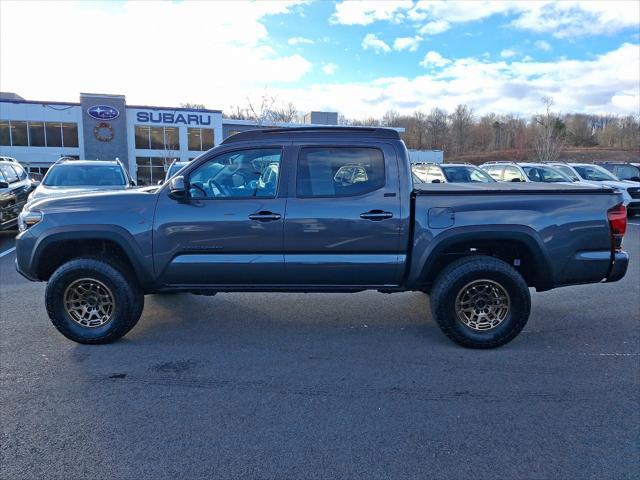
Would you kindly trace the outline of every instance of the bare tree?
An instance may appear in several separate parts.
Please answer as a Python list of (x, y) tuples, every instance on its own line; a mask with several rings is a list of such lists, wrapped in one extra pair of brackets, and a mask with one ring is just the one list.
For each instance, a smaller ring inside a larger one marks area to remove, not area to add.
[(180, 104), (181, 109), (182, 108), (187, 108), (191, 109), (202, 110), (206, 109), (205, 105), (200, 103), (197, 103), (185, 102)]
[(448, 133), (447, 114), (445, 111), (436, 107), (432, 109), (428, 116), (426, 118), (426, 126), (429, 148), (433, 149), (444, 150), (446, 149)]
[(534, 120), (537, 125), (537, 130), (534, 142), (534, 146), (538, 161), (554, 161), (558, 159), (564, 147), (564, 125), (560, 119), (551, 110), (553, 103), (553, 98), (546, 96), (541, 99), (545, 107), (545, 113), (534, 116)]
[(247, 97), (247, 101), (248, 105), (247, 110), (250, 114), (250, 118), (255, 121), (260, 126), (271, 121), (271, 113), (277, 98), (276, 96), (269, 96), (267, 93), (261, 96), (259, 103), (253, 103), (249, 97)]
[(288, 102), (286, 105), (273, 107), (270, 113), (270, 119), (275, 122), (280, 122), (291, 123), (297, 120), (298, 116), (298, 110), (292, 102)]
[(459, 154), (463, 154), (470, 140), (469, 135), (473, 121), (473, 109), (465, 105), (459, 104), (450, 116), (451, 128), (451, 134), (453, 142), (454, 153)]

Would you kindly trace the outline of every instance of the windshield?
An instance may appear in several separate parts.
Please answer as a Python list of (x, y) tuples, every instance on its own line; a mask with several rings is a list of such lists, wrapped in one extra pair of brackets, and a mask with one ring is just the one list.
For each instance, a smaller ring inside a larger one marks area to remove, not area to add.
[(566, 165), (554, 165), (555, 168), (560, 171), (566, 175), (574, 181), (580, 181), (580, 179), (575, 173), (572, 169), (572, 168)]
[(553, 168), (544, 166), (522, 166), (525, 173), (530, 180), (534, 182), (572, 182), (571, 178)]
[(117, 165), (77, 165), (65, 164), (51, 167), (44, 179), (43, 184), (47, 186), (63, 186), (67, 187), (84, 186), (122, 186), (127, 184), (121, 168)]
[(605, 169), (599, 166), (595, 165), (573, 165), (574, 168), (583, 179), (593, 181), (618, 181), (619, 179), (611, 173)]
[(495, 183), (495, 180), (490, 176), (481, 170), (471, 166), (441, 166), (442, 170), (446, 178), (447, 182), (452, 183)]

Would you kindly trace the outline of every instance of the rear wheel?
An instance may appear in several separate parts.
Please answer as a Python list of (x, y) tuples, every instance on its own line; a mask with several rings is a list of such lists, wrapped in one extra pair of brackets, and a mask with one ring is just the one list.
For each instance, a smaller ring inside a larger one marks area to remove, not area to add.
[(526, 324), (530, 313), (530, 294), (526, 282), (514, 268), (502, 260), (487, 256), (473, 256), (457, 260), (445, 268), (438, 277), (431, 292), (431, 307), (433, 316), (443, 332), (456, 343), (469, 348), (493, 348), (506, 344), (518, 335)]
[(136, 280), (126, 267), (94, 258), (78, 258), (65, 263), (54, 272), (47, 284), (45, 300), (48, 314), (54, 326), (66, 337), (76, 342), (90, 344), (109, 343), (122, 337), (135, 326), (141, 315), (144, 305), (144, 295)]

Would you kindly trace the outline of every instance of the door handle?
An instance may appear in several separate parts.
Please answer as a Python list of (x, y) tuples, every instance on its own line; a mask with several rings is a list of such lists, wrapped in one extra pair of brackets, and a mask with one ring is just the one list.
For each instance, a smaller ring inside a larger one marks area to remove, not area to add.
[(380, 210), (371, 210), (371, 211), (360, 214), (360, 218), (373, 221), (380, 221), (386, 219), (392, 218), (393, 216), (392, 212), (387, 212)]
[(280, 214), (269, 212), (271, 211), (262, 211), (255, 213), (248, 216), (249, 219), (264, 222), (279, 220), (281, 218)]

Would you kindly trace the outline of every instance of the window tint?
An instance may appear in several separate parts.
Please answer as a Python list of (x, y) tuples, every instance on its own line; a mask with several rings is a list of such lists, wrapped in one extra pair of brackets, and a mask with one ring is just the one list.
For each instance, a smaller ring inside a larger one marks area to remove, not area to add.
[(0, 165), (0, 171), (2, 172), (5, 179), (8, 183), (13, 183), (19, 181), (18, 176), (16, 173), (9, 165), (3, 164), (4, 165)]
[(199, 166), (189, 177), (190, 196), (194, 198), (248, 198), (255, 197), (262, 198), (274, 197), (277, 191), (281, 156), (281, 149), (254, 149), (226, 153), (218, 156)]
[(371, 148), (314, 147), (302, 149), (299, 158), (297, 176), (297, 195), (303, 197), (335, 197), (359, 195), (381, 188), (385, 183), (384, 159), (381, 151)]
[(525, 178), (517, 167), (513, 166), (506, 166), (504, 170), (503, 177), (503, 181), (510, 182), (518, 182), (516, 181), (524, 182)]

